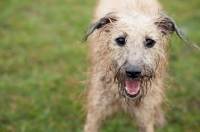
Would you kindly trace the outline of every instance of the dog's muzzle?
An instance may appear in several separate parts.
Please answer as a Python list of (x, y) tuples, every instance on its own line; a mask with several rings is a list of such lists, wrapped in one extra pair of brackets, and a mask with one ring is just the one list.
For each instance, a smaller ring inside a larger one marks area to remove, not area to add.
[(141, 83), (139, 79), (140, 76), (142, 71), (140, 67), (136, 66), (129, 66), (125, 68), (125, 71), (127, 78), (125, 81), (125, 95), (131, 98), (133, 98), (137, 97), (140, 93), (140, 89)]

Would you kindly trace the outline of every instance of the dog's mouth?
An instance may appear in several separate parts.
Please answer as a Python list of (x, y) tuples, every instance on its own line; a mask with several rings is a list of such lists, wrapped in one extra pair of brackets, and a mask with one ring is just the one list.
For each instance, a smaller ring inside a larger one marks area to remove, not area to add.
[(134, 98), (138, 96), (140, 94), (140, 90), (141, 82), (138, 80), (126, 79), (125, 82), (125, 95), (130, 98)]

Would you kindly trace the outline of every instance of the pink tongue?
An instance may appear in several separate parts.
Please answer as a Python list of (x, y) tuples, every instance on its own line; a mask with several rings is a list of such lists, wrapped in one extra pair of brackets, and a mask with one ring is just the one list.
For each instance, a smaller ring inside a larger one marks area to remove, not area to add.
[(126, 87), (126, 91), (127, 89), (128, 94), (133, 95), (137, 94), (140, 88), (140, 83), (141, 85), (140, 81), (134, 80), (127, 80), (125, 81)]

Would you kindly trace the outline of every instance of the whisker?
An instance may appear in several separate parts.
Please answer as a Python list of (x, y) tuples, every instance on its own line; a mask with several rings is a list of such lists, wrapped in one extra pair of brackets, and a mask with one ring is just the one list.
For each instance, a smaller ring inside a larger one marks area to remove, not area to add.
[[(143, 73), (139, 78), (140, 83), (141, 81), (141, 91), (140, 95), (137, 99), (136, 102), (141, 102), (142, 97), (146, 94), (147, 94), (148, 89), (152, 84), (153, 79), (154, 81), (155, 75), (155, 70), (153, 69), (149, 66), (143, 65)], [(130, 79), (132, 78), (128, 78), (125, 73), (125, 70), (124, 70), (127, 65), (127, 61), (125, 61), (120, 67), (116, 69), (114, 79), (115, 81), (118, 85), (118, 91), (121, 98), (122, 96), (127, 104), (128, 104), (129, 100), (130, 100), (125, 94), (125, 89), (126, 85), (125, 84), (125, 80)], [(118, 67), (117, 64), (116, 67)]]

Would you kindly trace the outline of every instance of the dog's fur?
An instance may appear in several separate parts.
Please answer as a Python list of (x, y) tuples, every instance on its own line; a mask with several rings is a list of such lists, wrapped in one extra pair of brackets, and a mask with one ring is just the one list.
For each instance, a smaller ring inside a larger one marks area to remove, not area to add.
[[(161, 108), (164, 94), (163, 84), (163, 80), (165, 76), (165, 71), (167, 64), (169, 42), (169, 34), (175, 32), (183, 41), (188, 42), (184, 38), (181, 31), (177, 26), (174, 21), (162, 12), (160, 4), (155, 0), (100, 0), (97, 8), (95, 14), (94, 24), (91, 25), (84, 39), (85, 41), (90, 34), (92, 36), (89, 38), (90, 60), (91, 60), (89, 88), (87, 110), (87, 117), (84, 129), (85, 132), (98, 132), (102, 121), (108, 116), (122, 109), (134, 119), (138, 124), (140, 132), (154, 132), (154, 126), (161, 126), (165, 124), (165, 119)], [(126, 76), (125, 69), (129, 66), (136, 66), (142, 69), (141, 75), (137, 79), (140, 83), (140, 94), (133, 98), (130, 98), (125, 94), (126, 80), (134, 80)], [(119, 37), (123, 37), (127, 40), (125, 46), (118, 46), (115, 39)], [(146, 47), (147, 38), (153, 39), (156, 42), (154, 46), (150, 48)]]

